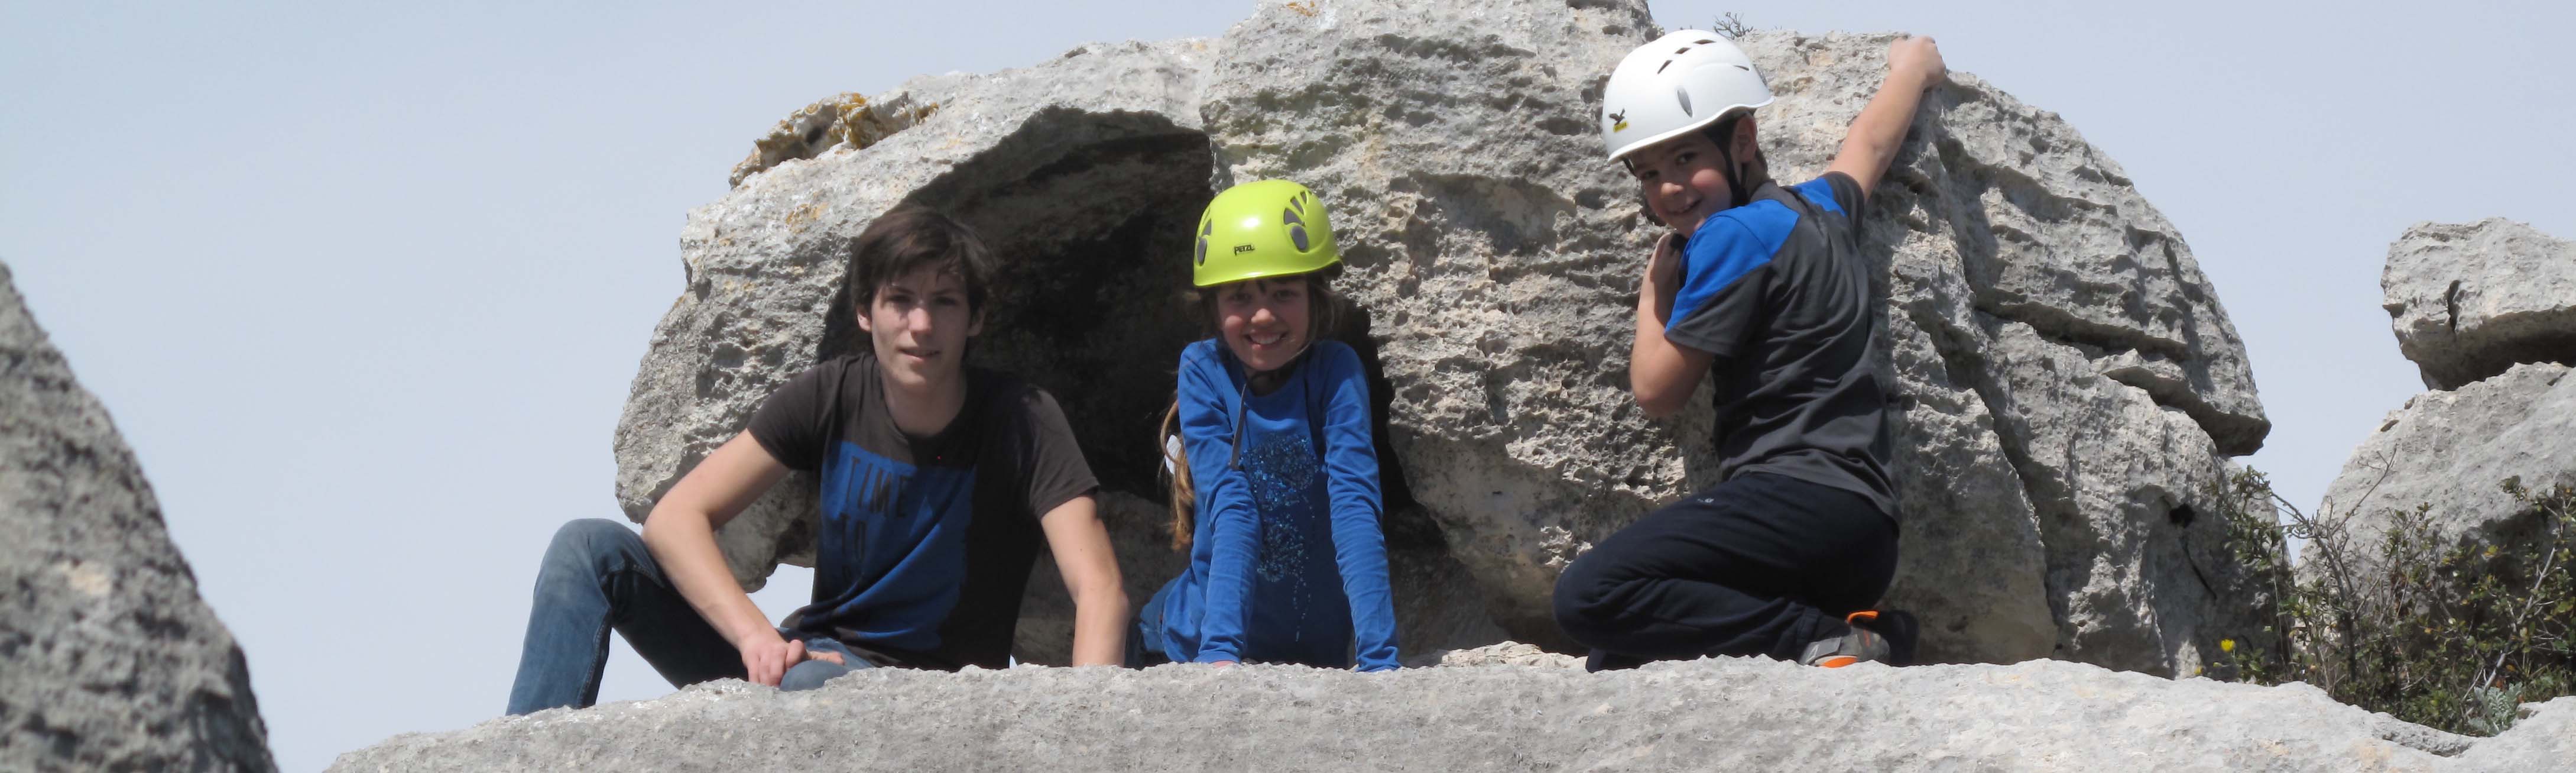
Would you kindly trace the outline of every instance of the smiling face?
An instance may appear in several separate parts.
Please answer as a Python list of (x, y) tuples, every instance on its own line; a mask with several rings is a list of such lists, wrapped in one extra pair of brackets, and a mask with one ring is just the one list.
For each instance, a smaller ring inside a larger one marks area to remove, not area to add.
[(1638, 181), (1643, 199), (1651, 213), (1662, 223), (1685, 234), (1694, 232), (1705, 218), (1731, 206), (1732, 192), (1718, 147), (1700, 132), (1689, 132), (1638, 151), (1632, 155), (1632, 173)]
[(876, 288), (873, 299), (857, 321), (870, 334), (873, 350), (891, 386), (920, 394), (936, 388), (957, 387), (967, 340), (980, 332), (981, 316), (970, 309), (967, 291), (957, 275), (933, 264), (895, 277)]
[(1254, 373), (1273, 371), (1286, 366), (1311, 343), (1313, 316), (1308, 285), (1304, 278), (1291, 276), (1240, 281), (1211, 288), (1220, 335), (1230, 351)]

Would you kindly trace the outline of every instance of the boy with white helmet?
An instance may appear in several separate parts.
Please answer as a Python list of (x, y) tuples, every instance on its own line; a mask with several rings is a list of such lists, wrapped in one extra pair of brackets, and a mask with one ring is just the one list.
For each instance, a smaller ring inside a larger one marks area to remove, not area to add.
[(1602, 128), (1609, 154), (1638, 180), (1648, 213), (1674, 231), (1659, 240), (1642, 280), (1630, 369), (1632, 391), (1648, 416), (1677, 412), (1705, 374), (1714, 380), (1720, 483), (1645, 516), (1576, 559), (1557, 583), (1554, 615), (1569, 635), (1593, 649), (1590, 669), (1627, 667), (1647, 660), (1757, 654), (1833, 668), (1867, 660), (1903, 665), (1913, 659), (1916, 621), (1904, 612), (1872, 610), (1894, 575), (1898, 521), (1882, 390), (1871, 361), (1877, 348), (1870, 267), (1857, 248), (1859, 218), (1910, 124), (1921, 94), (1946, 74), (1931, 38), (1901, 38), (1888, 48), (1888, 78), (1853, 123), (1829, 170), (1816, 180), (1785, 189), (1769, 180), (1752, 113), (1773, 97), (1749, 56), (1718, 34), (1685, 29), (1636, 49), (1614, 71), (1604, 93)]

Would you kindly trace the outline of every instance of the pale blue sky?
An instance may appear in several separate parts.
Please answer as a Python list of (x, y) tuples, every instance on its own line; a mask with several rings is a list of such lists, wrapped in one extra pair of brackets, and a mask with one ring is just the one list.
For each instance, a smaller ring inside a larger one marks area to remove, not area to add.
[[(11, 1), (0, 7), (0, 252), (36, 313), (139, 454), (206, 595), (245, 647), (280, 763), (301, 771), (399, 732), (453, 729), (499, 714), (514, 663), (536, 557), (562, 520), (614, 516), (610, 435), (650, 329), (681, 288), (676, 236), (687, 210), (723, 195), (727, 170), (778, 117), (827, 93), (881, 91), (914, 74), (1027, 66), (1086, 41), (1222, 34), (1251, 4), (978, 3), (548, 7), (521, 3), (135, 6)], [(2311, 507), (2355, 443), (2421, 385), (2390, 337), (2376, 281), (2387, 244), (2412, 222), (2506, 216), (2576, 238), (2567, 130), (2576, 120), (2567, 4), (2174, 3), (1965, 6), (1849, 1), (1799, 4), (1663, 3), (1666, 26), (1698, 26), (1726, 7), (1767, 28), (1925, 31), (1938, 37), (1951, 64), (2070, 120), (2120, 163), (2187, 238), (2247, 342), (2275, 431), (2258, 457), (2293, 500)], [(601, 697), (635, 699), (668, 691), (638, 660), (620, 654)], [(782, 614), (806, 591), (806, 574), (790, 571), (760, 600)]]

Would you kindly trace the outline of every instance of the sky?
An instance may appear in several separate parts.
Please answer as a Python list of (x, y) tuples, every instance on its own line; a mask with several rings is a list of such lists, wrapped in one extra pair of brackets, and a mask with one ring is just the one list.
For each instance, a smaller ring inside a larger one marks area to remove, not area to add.
[[(788, 112), (834, 92), (878, 93), (916, 74), (1025, 67), (1086, 42), (1221, 35), (1251, 3), (616, 4), (116, 4), (7, 1), (0, 4), (0, 260), (84, 385), (99, 396), (140, 459), (205, 595), (245, 649), (272, 745), (286, 770), (309, 770), (400, 732), (454, 730), (500, 714), (514, 666), (536, 563), (552, 530), (573, 517), (616, 518), (610, 436), (653, 325), (682, 288), (677, 236), (688, 210), (716, 199), (751, 140)], [(2395, 347), (2376, 281), (2389, 243), (2414, 222), (2509, 217), (2573, 238), (2576, 83), (2576, 6), (2562, 3), (1843, 3), (1665, 2), (1655, 8), (1666, 27), (1699, 26), (1730, 9), (1758, 28), (1931, 33), (1951, 65), (2067, 119), (2120, 164), (2186, 238), (2244, 339), (2274, 430), (2254, 464), (2293, 502), (2311, 510), (2353, 447), (2422, 385)], [(601, 699), (647, 698), (670, 690), (620, 644)], [(756, 598), (776, 617), (799, 603), (811, 575), (790, 568)]]

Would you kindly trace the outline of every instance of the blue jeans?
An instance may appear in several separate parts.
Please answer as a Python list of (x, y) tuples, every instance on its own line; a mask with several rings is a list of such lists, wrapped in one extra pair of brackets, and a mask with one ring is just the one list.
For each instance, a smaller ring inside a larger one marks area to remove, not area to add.
[[(540, 566), (520, 662), (506, 713), (516, 715), (557, 707), (594, 705), (609, 650), (607, 635), (613, 628), (674, 687), (717, 679), (747, 677), (738, 651), (696, 612), (666, 578), (637, 533), (620, 523), (600, 518), (568, 522), (555, 535)], [(811, 689), (850, 671), (872, 666), (835, 639), (781, 629), (783, 637), (803, 637), (808, 651), (840, 653), (844, 664), (810, 659), (789, 669), (779, 686), (786, 690)]]

